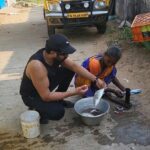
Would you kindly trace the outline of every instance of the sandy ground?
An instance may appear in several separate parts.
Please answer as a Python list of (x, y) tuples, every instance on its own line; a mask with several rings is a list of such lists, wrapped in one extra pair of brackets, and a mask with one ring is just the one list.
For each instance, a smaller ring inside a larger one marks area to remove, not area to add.
[[(33, 8), (27, 8), (17, 9), (11, 8), (0, 11), (0, 115), (0, 150), (35, 150), (33, 149), (42, 150), (73, 150), (77, 149), (92, 150), (96, 150), (100, 149), (105, 150), (111, 149), (112, 150), (150, 150), (150, 113), (149, 109), (150, 103), (150, 51), (146, 50), (142, 47), (136, 46), (126, 42), (121, 42), (121, 46), (123, 50), (123, 56), (117, 66), (118, 68), (118, 76), (123, 84), (127, 87), (134, 88), (139, 88), (143, 90), (143, 94), (132, 97), (133, 108), (130, 110), (120, 115), (114, 113), (114, 104), (111, 104), (111, 111), (101, 122), (100, 126), (94, 127), (90, 127), (83, 125), (75, 113), (73, 109), (68, 109), (63, 119), (57, 122), (51, 120), (48, 125), (41, 125), (41, 134), (39, 138), (27, 140), (23, 137), (21, 132), (19, 116), (24, 111), (28, 109), (23, 103), (20, 97), (19, 92), (20, 81), (24, 67), (30, 55), (43, 46), (48, 36), (47, 35), (46, 25), (42, 15), (42, 7), (35, 7)], [(81, 63), (83, 59), (106, 49), (108, 41), (113, 41), (115, 38), (117, 29), (115, 29), (111, 23), (109, 23), (107, 33), (104, 35), (98, 35), (95, 28), (70, 29), (68, 30), (56, 30), (68, 36), (73, 45), (77, 48), (77, 52), (70, 57), (78, 63)], [(78, 97), (74, 97), (69, 99), (75, 101)], [(112, 32), (112, 28), (116, 30)]]

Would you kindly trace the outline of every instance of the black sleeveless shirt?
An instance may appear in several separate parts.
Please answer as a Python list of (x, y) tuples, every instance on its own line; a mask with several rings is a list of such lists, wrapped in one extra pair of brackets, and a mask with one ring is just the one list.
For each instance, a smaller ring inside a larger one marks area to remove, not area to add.
[[(24, 71), (23, 76), (21, 83), (20, 90), (20, 94), (23, 96), (30, 96), (34, 97), (39, 96), (39, 95), (32, 82), (27, 76), (25, 72), (26, 72), (26, 70), (28, 63), (32, 60), (37, 60), (41, 62), (46, 68), (48, 72), (48, 77), (49, 81), (53, 80), (54, 77), (61, 63), (60, 62), (56, 62), (52, 65), (51, 66), (46, 63), (44, 58), (43, 55), (44, 48), (42, 49), (41, 49), (31, 56), (26, 66)], [(50, 86), (49, 89), (51, 90)]]

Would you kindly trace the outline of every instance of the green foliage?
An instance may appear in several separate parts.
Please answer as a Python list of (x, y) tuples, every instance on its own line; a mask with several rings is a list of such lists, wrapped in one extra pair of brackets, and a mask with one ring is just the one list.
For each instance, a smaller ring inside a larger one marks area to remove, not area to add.
[(132, 39), (132, 35), (131, 28), (129, 27), (125, 27), (121, 29), (120, 29), (118, 33), (118, 36), (119, 40), (126, 40), (131, 41)]
[(18, 2), (23, 1), (27, 3), (31, 3), (40, 4), (44, 1), (42, 0), (15, 0)]

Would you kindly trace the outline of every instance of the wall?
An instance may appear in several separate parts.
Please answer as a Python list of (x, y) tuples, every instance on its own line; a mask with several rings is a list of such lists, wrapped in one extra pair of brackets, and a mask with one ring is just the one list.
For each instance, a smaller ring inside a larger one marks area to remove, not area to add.
[[(127, 0), (127, 19), (130, 21), (132, 21), (136, 15), (141, 13), (150, 12), (150, 0)], [(123, 12), (124, 8), (125, 0), (116, 0), (116, 9), (115, 7), (117, 17), (122, 20), (124, 16), (124, 10)]]
[(12, 4), (16, 3), (16, 0), (7, 0), (7, 6), (11, 6)]

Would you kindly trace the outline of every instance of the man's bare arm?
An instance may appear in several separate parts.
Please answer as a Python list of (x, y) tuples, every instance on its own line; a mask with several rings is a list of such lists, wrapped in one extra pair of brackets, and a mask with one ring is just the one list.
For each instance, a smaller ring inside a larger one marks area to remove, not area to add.
[(82, 93), (83, 92), (88, 88), (86, 87), (82, 89), (76, 89), (71, 91), (63, 92), (51, 92), (49, 89), (50, 84), (49, 80), (47, 76), (47, 71), (43, 64), (40, 62), (36, 60), (32, 61), (28, 64), (27, 70), (26, 72), (29, 78), (31, 79), (34, 86), (43, 100), (46, 101), (52, 101), (61, 100), (67, 97), (71, 96)]
[[(96, 76), (91, 73), (83, 67), (74, 62), (68, 58), (63, 62), (63, 66), (71, 70), (79, 75), (88, 79), (94, 82), (96, 80)], [(98, 79), (97, 86), (100, 88), (104, 88), (105, 86), (105, 84), (102, 80)]]

